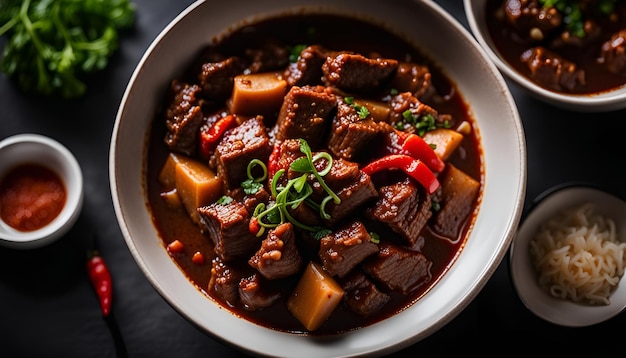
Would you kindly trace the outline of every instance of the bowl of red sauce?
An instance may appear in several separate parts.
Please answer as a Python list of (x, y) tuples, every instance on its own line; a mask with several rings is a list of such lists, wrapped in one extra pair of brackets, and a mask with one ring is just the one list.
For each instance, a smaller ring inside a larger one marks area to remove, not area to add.
[(62, 144), (51, 138), (36, 134), (19, 134), (0, 140), (0, 245), (21, 249), (39, 248), (61, 238), (75, 223), (81, 211), (83, 202), (83, 180), (81, 168), (72, 153)]

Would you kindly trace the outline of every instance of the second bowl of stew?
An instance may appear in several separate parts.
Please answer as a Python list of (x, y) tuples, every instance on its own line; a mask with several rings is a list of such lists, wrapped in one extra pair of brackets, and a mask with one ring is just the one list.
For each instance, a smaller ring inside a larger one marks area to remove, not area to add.
[(600, 0), (584, 1), (562, 0), (553, 1), (541, 0), (464, 0), (464, 6), (469, 25), (475, 37), (501, 71), (517, 85), (540, 100), (565, 109), (586, 112), (602, 112), (626, 108), (626, 2), (619, 0), (604, 1)]

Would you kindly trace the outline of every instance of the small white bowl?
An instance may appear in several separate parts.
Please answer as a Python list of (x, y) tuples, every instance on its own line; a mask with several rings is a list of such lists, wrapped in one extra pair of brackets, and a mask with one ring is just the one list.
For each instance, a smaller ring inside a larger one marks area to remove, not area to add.
[(611, 111), (626, 108), (626, 86), (610, 91), (588, 95), (579, 95), (560, 93), (544, 89), (521, 74), (515, 69), (500, 55), (493, 42), (488, 31), (486, 17), (487, 19), (486, 8), (487, 0), (464, 0), (464, 7), (469, 26), (474, 36), (490, 58), (504, 75), (519, 85), (523, 89), (536, 98), (545, 102), (571, 111), (592, 112), (596, 112)]
[(588, 186), (580, 185), (569, 185), (552, 189), (542, 195), (536, 200), (527, 216), (523, 220), (510, 249), (510, 269), (515, 288), (524, 305), (537, 316), (547, 321), (558, 325), (570, 327), (580, 327), (593, 325), (609, 319), (623, 311), (626, 306), (626, 283), (623, 278), (610, 297), (610, 304), (605, 306), (593, 306), (576, 303), (554, 297), (540, 288), (529, 252), (529, 243), (542, 223), (566, 209), (575, 207), (587, 203), (593, 203), (597, 214), (613, 219), (616, 225), (620, 241), (626, 241), (626, 202), (602, 190)]
[(83, 203), (83, 180), (81, 168), (73, 155), (65, 146), (50, 138), (35, 134), (20, 134), (6, 138), (0, 142), (0, 181), (11, 168), (23, 163), (32, 163), (41, 165), (52, 170), (59, 175), (65, 186), (67, 196), (65, 204), (59, 215), (48, 224), (39, 229), (31, 231), (18, 231), (0, 219), (0, 245), (20, 249), (30, 249), (44, 246), (62, 237), (75, 223), (80, 213)]

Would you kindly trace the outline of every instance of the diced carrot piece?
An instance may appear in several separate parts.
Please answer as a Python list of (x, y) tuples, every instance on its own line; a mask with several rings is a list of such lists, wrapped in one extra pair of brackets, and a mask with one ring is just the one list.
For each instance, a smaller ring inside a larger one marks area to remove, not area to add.
[(245, 115), (270, 114), (278, 111), (283, 101), (287, 86), (286, 81), (282, 78), (280, 73), (269, 72), (267, 73), (260, 73), (239, 75), (235, 77), (232, 96), (231, 111), (232, 113)]
[(439, 128), (434, 130), (426, 132), (422, 138), (429, 144), (433, 144), (437, 147), (434, 150), (437, 155), (445, 162), (453, 152), (457, 149), (461, 142), (463, 138), (462, 134), (450, 129), (443, 128)]
[(316, 263), (310, 262), (304, 272), (296, 288), (288, 299), (288, 309), (309, 331), (313, 331), (317, 329), (325, 322), (341, 301), (344, 295), (344, 291), (337, 282)]

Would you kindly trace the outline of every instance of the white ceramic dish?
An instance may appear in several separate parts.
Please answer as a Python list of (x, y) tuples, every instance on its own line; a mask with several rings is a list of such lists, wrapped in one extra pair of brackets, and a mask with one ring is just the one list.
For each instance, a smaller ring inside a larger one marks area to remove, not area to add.
[(502, 72), (506, 76), (516, 83), (533, 96), (543, 101), (565, 109), (584, 112), (599, 112), (616, 110), (626, 108), (626, 86), (623, 86), (618, 89), (592, 95), (571, 95), (550, 91), (540, 87), (534, 82), (523, 76), (512, 67), (501, 57), (489, 35), (487, 28), (486, 15), (486, 6), (487, 0), (464, 0), (464, 7), (469, 26), (473, 34), (490, 58)]
[(34, 231), (18, 231), (0, 219), (0, 245), (21, 249), (37, 248), (49, 244), (63, 236), (74, 224), (79, 216), (82, 209), (83, 199), (83, 180), (81, 168), (73, 155), (65, 146), (53, 139), (36, 134), (20, 134), (6, 138), (0, 142), (0, 178), (4, 177), (5, 173), (16, 165), (23, 163), (33, 163), (42, 165), (56, 172), (64, 183), (67, 193), (65, 206), (58, 216), (46, 226)]
[(626, 241), (626, 202), (604, 191), (592, 187), (572, 185), (553, 190), (540, 197), (520, 226), (518, 233), (511, 246), (510, 257), (510, 266), (514, 285), (521, 300), (528, 309), (540, 318), (558, 325), (573, 327), (580, 327), (593, 325), (609, 319), (623, 311), (626, 306), (626, 284), (622, 281), (610, 297), (610, 304), (606, 306), (591, 306), (579, 304), (566, 300), (555, 298), (541, 289), (536, 280), (536, 273), (533, 267), (529, 252), (529, 243), (542, 223), (567, 208), (572, 208), (587, 202), (594, 203), (598, 214), (611, 218), (615, 221), (620, 241)]
[[(466, 30), (436, 4), (429, 1), (396, 1), (383, 3), (375, 0), (350, 0), (339, 3), (332, 0), (277, 0), (257, 2), (235, 0), (228, 2), (196, 2), (174, 19), (152, 43), (133, 74), (120, 106), (113, 131), (110, 152), (110, 179), (113, 202), (120, 227), (129, 248), (137, 263), (156, 290), (181, 314), (203, 330), (225, 342), (249, 353), (261, 355), (311, 357), (380, 355), (393, 352), (423, 339), (439, 329), (460, 313), (475, 297), (496, 269), (507, 251), (520, 218), (524, 200), (526, 180), (526, 149), (523, 128), (515, 104), (502, 76)], [(403, 312), (381, 322), (361, 329), (331, 337), (319, 338), (282, 333), (262, 327), (235, 316), (209, 299), (190, 283), (165, 250), (155, 229), (146, 205), (145, 178), (145, 142), (154, 117), (154, 112), (171, 80), (181, 73), (200, 48), (236, 25), (266, 16), (303, 10), (329, 11), (363, 16), (380, 20), (407, 36), (444, 68), (449, 77), (455, 80), (477, 121), (484, 151), (485, 175), (482, 205), (470, 237), (458, 260), (443, 278), (425, 297)]]

